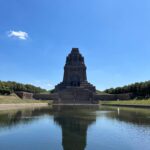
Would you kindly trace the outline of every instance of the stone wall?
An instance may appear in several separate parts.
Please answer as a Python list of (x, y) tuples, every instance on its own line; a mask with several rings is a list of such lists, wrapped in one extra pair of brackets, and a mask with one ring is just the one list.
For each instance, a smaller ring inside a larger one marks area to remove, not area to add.
[[(73, 102), (74, 100), (74, 98), (72, 93), (68, 94), (68, 91), (67, 93), (63, 92), (61, 94), (60, 92), (58, 96), (58, 93), (48, 94), (33, 94), (33, 98), (37, 100), (52, 100), (56, 101), (54, 100), (58, 101), (59, 98), (65, 101), (67, 101), (69, 97), (69, 101), (71, 98)], [(133, 98), (133, 94), (129, 93), (125, 93), (127, 94), (95, 94), (93, 98), (93, 99), (97, 101), (100, 100), (129, 100)], [(87, 97), (87, 100), (88, 100), (87, 96), (88, 98), (89, 97), (87, 93), (85, 91), (85, 95), (84, 92), (82, 91), (80, 91), (84, 93), (81, 94), (81, 93), (76, 94), (80, 96), (81, 96), (80, 99), (80, 100), (84, 99), (84, 101)]]
[(39, 100), (51, 100), (51, 94), (33, 94), (33, 98)]
[(33, 94), (33, 99), (38, 100), (54, 100), (58, 99), (58, 95), (54, 93), (50, 94)]
[(25, 92), (21, 91), (18, 91), (14, 93), (22, 99), (33, 99), (33, 93)]
[(94, 97), (95, 100), (129, 100), (133, 98), (133, 94), (129, 93), (124, 93), (126, 94), (96, 94)]

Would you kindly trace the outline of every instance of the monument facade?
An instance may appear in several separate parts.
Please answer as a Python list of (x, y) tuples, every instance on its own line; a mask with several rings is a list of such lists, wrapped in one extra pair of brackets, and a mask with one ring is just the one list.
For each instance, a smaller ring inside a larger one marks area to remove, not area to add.
[(86, 66), (84, 62), (84, 58), (80, 53), (78, 48), (72, 48), (71, 53), (67, 56), (66, 61), (66, 63), (64, 67), (64, 74), (63, 81), (59, 84), (55, 86), (55, 92), (54, 92), (57, 98), (57, 101), (54, 102), (63, 103), (95, 103), (94, 98), (95, 93), (96, 95), (96, 91), (95, 86), (94, 86), (87, 81)]

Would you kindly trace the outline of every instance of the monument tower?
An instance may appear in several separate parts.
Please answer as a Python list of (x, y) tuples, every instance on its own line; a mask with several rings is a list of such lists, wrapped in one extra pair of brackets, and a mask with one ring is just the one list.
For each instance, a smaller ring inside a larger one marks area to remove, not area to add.
[(55, 86), (55, 93), (57, 93), (57, 102), (62, 103), (93, 103), (94, 101), (93, 97), (96, 91), (94, 86), (87, 81), (86, 68), (86, 66), (84, 62), (84, 58), (80, 53), (78, 48), (72, 48), (71, 53), (67, 56), (66, 61), (66, 63), (64, 67), (64, 74), (63, 81), (59, 84)]

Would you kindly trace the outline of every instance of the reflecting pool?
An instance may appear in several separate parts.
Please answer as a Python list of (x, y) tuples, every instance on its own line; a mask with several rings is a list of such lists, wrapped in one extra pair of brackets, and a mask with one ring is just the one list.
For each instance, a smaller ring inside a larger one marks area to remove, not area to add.
[(118, 107), (78, 106), (52, 106), (54, 107), (49, 107), (34, 109), (16, 110), (4, 111), (0, 111), (0, 150), (150, 150), (150, 109), (143, 109)]

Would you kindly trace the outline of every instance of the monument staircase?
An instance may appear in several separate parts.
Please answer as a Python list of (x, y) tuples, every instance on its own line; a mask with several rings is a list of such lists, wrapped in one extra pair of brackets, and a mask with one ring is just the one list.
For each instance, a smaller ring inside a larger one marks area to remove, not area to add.
[(55, 100), (55, 103), (64, 104), (83, 104), (96, 103), (96, 101), (93, 101), (93, 96), (94, 96), (93, 92), (92, 92), (88, 89), (87, 89), (80, 87), (67, 87), (67, 88), (57, 93), (57, 100)]

